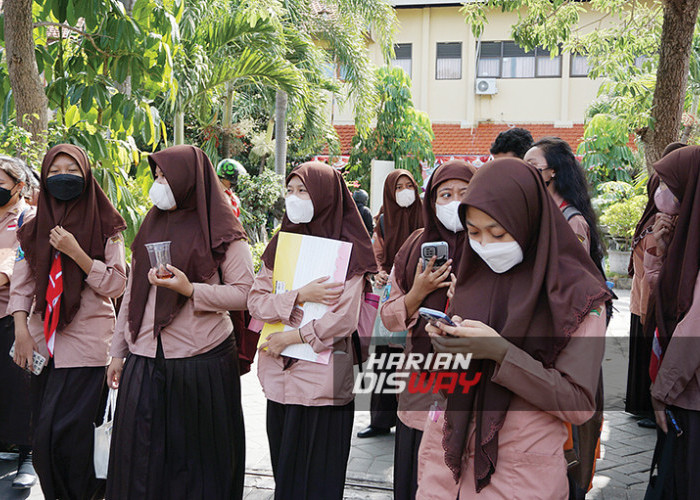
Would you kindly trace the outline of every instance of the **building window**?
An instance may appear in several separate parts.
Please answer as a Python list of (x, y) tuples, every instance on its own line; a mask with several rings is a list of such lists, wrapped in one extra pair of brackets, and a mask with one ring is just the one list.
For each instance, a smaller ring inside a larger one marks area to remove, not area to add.
[(588, 58), (584, 55), (572, 53), (571, 56), (571, 66), (570, 75), (573, 77), (587, 77), (590, 69)]
[(392, 61), (392, 66), (401, 68), (407, 73), (409, 77), (412, 77), (412, 43), (401, 43), (394, 46), (395, 53), (395, 57)]
[(533, 78), (535, 75), (535, 55), (534, 51), (527, 52), (523, 49), (513, 42), (503, 42), (502, 70), (502, 78)]
[(512, 41), (502, 42), (481, 42), (479, 49), (477, 77), (508, 78), (561, 77), (561, 55), (551, 58), (549, 49), (538, 48), (527, 52)]
[(482, 42), (478, 49), (480, 53), (478, 61), (477, 77), (484, 77), (499, 78), (501, 75), (500, 70), (501, 66), (502, 44), (501, 42)]
[(561, 77), (561, 68), (562, 60), (560, 55), (552, 58), (549, 49), (539, 48), (535, 48), (536, 60), (536, 73), (537, 77)]
[(437, 43), (436, 74), (436, 80), (462, 79), (462, 42), (449, 42), (447, 43)]

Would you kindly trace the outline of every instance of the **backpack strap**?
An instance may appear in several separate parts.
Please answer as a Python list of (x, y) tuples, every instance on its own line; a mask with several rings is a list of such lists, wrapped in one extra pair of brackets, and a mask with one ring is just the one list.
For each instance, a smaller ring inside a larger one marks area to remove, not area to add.
[(583, 216), (583, 214), (574, 206), (569, 204), (565, 206), (565, 208), (561, 211), (564, 216), (567, 222), (572, 218), (575, 216), (579, 215)]
[(384, 220), (384, 215), (382, 212), (379, 217), (379, 227), (382, 238), (384, 238), (385, 231)]

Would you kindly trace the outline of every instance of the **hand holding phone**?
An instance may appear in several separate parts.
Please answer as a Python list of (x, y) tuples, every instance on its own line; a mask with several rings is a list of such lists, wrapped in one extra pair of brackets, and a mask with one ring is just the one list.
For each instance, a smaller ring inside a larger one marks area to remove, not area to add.
[[(35, 375), (39, 375), (43, 369), (46, 363), (46, 358), (40, 354), (33, 350), (33, 362), (31, 366), (24, 367), (25, 370)], [(9, 352), (10, 357), (14, 358), (15, 351), (15, 347), (14, 342)]]
[(420, 316), (433, 326), (437, 326), (438, 323), (442, 323), (451, 326), (457, 326), (449, 317), (448, 315), (440, 311), (424, 307), (420, 307), (418, 312)]
[(449, 257), (449, 246), (447, 242), (443, 241), (438, 241), (434, 242), (426, 242), (421, 245), (421, 260), (423, 264), (422, 270), (425, 270), (431, 258), (435, 257), (435, 261), (433, 265), (434, 270), (438, 268), (446, 263)]

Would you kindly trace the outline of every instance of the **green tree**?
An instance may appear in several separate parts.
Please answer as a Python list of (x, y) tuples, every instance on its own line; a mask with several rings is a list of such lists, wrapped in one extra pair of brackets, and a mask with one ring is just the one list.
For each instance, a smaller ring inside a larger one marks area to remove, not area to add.
[[(588, 55), (591, 63), (591, 77), (614, 75), (619, 72), (632, 70), (636, 57), (658, 53), (658, 63), (651, 107), (648, 111), (648, 124), (636, 131), (645, 146), (644, 150), (649, 166), (658, 159), (666, 145), (678, 139), (688, 79), (690, 55), (700, 0), (653, 0), (648, 2), (639, 0), (596, 0), (589, 2), (574, 2), (567, 0), (487, 0), (465, 4), (462, 11), (476, 35), (480, 35), (489, 9), (499, 8), (504, 11), (517, 12), (518, 19), (511, 29), (515, 41), (527, 49), (542, 45), (556, 55), (561, 49)], [(596, 15), (596, 21), (580, 26), (581, 13), (587, 10)], [(610, 20), (609, 27), (603, 24)]]
[(631, 182), (632, 178), (630, 168), (634, 160), (633, 154), (628, 145), (629, 139), (629, 130), (627, 124), (619, 117), (606, 113), (597, 113), (586, 123), (583, 140), (578, 148), (577, 153), (584, 156), (582, 163), (587, 175), (588, 180), (591, 186), (596, 187), (601, 183), (609, 180)]
[(353, 146), (350, 157), (349, 178), (360, 181), (364, 186), (369, 186), (370, 161), (374, 159), (395, 161), (397, 167), (409, 169), (417, 179), (422, 177), (420, 162), (425, 161), (430, 163), (434, 162), (432, 143), (434, 136), (429, 118), (426, 113), (416, 110), (413, 106), (410, 88), (411, 80), (402, 68), (385, 66), (377, 69), (376, 88), (379, 98), (376, 127), (365, 137), (359, 134), (355, 135), (352, 140)]
[[(340, 101), (351, 100), (354, 106), (356, 127), (363, 136), (368, 133), (376, 101), (373, 80), (373, 72), (367, 45), (367, 35), (371, 35), (381, 48), (387, 61), (393, 53), (393, 37), (396, 27), (396, 16), (390, 3), (383, 0), (329, 0), (322, 2), (311, 0), (256, 0), (259, 9), (269, 9), (269, 5), (284, 5), (282, 20), (289, 28), (323, 44), (327, 51), (329, 61), (333, 67), (338, 67), (345, 85), (342, 93), (335, 95)], [(276, 148), (276, 171), (281, 174), (285, 171), (287, 135), (286, 129), (287, 97), (279, 91), (275, 98)]]

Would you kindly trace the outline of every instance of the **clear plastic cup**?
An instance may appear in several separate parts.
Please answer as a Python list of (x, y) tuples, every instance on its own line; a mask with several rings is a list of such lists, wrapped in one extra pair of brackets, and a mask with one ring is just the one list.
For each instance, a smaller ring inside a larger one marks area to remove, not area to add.
[(157, 242), (145, 244), (149, 257), (151, 268), (156, 268), (156, 276), (161, 279), (174, 277), (173, 273), (166, 269), (166, 264), (171, 265), (170, 247), (171, 241), (164, 241), (162, 242)]

